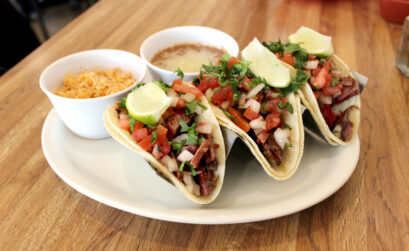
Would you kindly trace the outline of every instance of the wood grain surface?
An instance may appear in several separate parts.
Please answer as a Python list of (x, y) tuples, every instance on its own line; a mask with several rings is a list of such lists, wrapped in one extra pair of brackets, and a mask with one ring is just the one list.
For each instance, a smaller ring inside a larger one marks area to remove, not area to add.
[[(384, 21), (379, 14), (378, 0), (335, 1), (279, 0), (275, 1), (163, 0), (148, 1), (114, 0), (101, 0), (87, 11), (46, 42), (0, 78), (0, 237), (0, 250), (18, 250), (147, 249), (155, 250), (174, 249), (262, 249), (295, 250), (311, 249), (322, 250), (403, 250), (409, 246), (409, 82), (395, 67), (395, 57), (402, 26)], [(113, 48), (126, 50), (139, 54), (139, 47), (145, 38), (156, 31), (177, 25), (203, 25), (217, 28), (231, 34), (242, 48), (254, 37), (264, 40), (284, 39), (302, 24), (332, 36), (335, 50), (353, 69), (369, 77), (369, 82), (362, 96), (362, 121), (360, 131), (361, 153), (357, 168), (347, 183), (330, 198), (304, 211), (284, 217), (260, 222), (232, 225), (195, 225), (164, 222), (130, 214), (99, 203), (77, 192), (62, 181), (50, 168), (42, 152), (40, 139), (43, 122), (52, 106), (39, 87), (38, 80), (43, 69), (56, 59), (77, 51), (99, 48)]]

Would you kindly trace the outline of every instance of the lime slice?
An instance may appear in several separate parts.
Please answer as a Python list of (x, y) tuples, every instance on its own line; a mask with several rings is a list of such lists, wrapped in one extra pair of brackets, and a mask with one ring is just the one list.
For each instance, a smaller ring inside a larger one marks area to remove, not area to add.
[(302, 26), (293, 34), (289, 36), (288, 40), (292, 43), (299, 43), (301, 47), (309, 53), (319, 56), (327, 57), (333, 55), (333, 51), (332, 40), (330, 36), (326, 36), (319, 33), (307, 27)]
[(289, 85), (291, 80), (289, 71), (273, 53), (266, 48), (255, 38), (254, 38), (241, 53), (242, 60), (243, 59), (251, 62), (249, 69), (255, 74), (265, 79), (269, 85), (278, 88), (283, 88)]
[(148, 83), (132, 92), (128, 94), (126, 102), (126, 106), (128, 110), (130, 116), (139, 121), (145, 124), (153, 124), (157, 123), (161, 116), (167, 109), (171, 103), (171, 98), (167, 96), (165, 92), (159, 86), (154, 83)]

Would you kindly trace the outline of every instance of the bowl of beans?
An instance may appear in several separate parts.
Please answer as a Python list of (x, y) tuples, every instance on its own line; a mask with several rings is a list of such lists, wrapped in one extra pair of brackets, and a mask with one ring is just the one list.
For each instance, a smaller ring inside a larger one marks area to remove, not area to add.
[(68, 128), (74, 133), (82, 137), (92, 139), (99, 139), (109, 137), (108, 133), (105, 129), (103, 122), (103, 112), (107, 107), (128, 94), (137, 83), (144, 80), (147, 70), (146, 65), (142, 59), (132, 53), (120, 50), (106, 49), (101, 49), (97, 50), (91, 50), (75, 53), (62, 58), (49, 65), (42, 73), (40, 77), (40, 87), (50, 100), (59, 116)]

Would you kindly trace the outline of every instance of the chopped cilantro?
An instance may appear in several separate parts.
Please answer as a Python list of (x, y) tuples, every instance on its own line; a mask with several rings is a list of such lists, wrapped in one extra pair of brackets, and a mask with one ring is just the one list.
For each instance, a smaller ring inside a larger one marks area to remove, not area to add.
[(183, 162), (182, 162), (179, 168), (179, 171), (182, 172), (184, 168), (184, 166), (187, 161)]
[(135, 88), (132, 89), (132, 91), (133, 91), (139, 88), (140, 87), (144, 86), (146, 84), (142, 82), (140, 82), (136, 84)]
[(286, 142), (285, 147), (291, 147), (294, 146), (290, 143), (287, 143)]
[(133, 132), (136, 121), (135, 119), (131, 117), (129, 123), (131, 131), (132, 132)]
[(180, 132), (186, 132), (190, 129), (186, 122), (187, 121), (185, 121), (181, 119), (180, 118), (179, 124), (180, 122), (181, 128)]
[(151, 129), (156, 129), (159, 127), (154, 125), (149, 125), (147, 124), (146, 126)]
[(287, 128), (291, 130), (292, 129), (291, 126), (285, 123), (284, 126), (284, 128)]
[(296, 91), (303, 85), (308, 81), (309, 77), (304, 71), (297, 69), (296, 74), (296, 76), (291, 78), (291, 80), (290, 85), (282, 89), (281, 89), (283, 96), (287, 96), (291, 93), (295, 92)]
[(273, 93), (272, 92), (271, 97), (275, 98), (280, 96), (280, 93)]
[(175, 72), (177, 76), (179, 76), (183, 81), (184, 75), (184, 74), (182, 70), (178, 67), (176, 71)]
[(287, 107), (289, 112), (292, 113), (293, 113), (293, 109), (292, 105), (288, 102), (287, 102), (283, 104), (281, 103), (279, 103), (278, 106), (281, 110), (285, 109)]
[(331, 85), (332, 86), (334, 86), (338, 84), (340, 80), (338, 77), (336, 77), (332, 80)]
[(158, 151), (161, 152), (162, 152), (160, 146), (160, 144), (158, 144), (157, 147), (158, 147)]
[(158, 136), (155, 130), (154, 132), (153, 130), (152, 135), (151, 145), (154, 145), (156, 143)]
[(180, 141), (182, 142), (171, 142), (172, 149), (176, 151), (180, 151), (181, 148), (186, 144), (187, 140), (188, 139), (184, 139), (182, 140)]
[(192, 176), (196, 176), (197, 174), (193, 166), (189, 163), (189, 164), (191, 171)]
[(197, 100), (197, 105), (203, 109), (203, 110), (207, 110), (207, 107), (202, 104), (198, 101)]
[(193, 79), (192, 82), (195, 86), (198, 86), (200, 83), (200, 79), (196, 77), (196, 78)]
[(185, 110), (187, 115), (194, 114), (197, 106), (197, 104), (196, 100), (191, 101), (193, 102), (188, 102), (187, 101)]
[(118, 103), (118, 107), (121, 109), (127, 109), (126, 106), (126, 102), (127, 98), (126, 97), (122, 97), (121, 101)]
[(166, 94), (168, 92), (170, 87), (172, 86), (165, 83), (161, 80), (158, 81), (154, 81), (154, 83), (158, 85), (161, 89), (165, 91)]
[[(197, 135), (198, 133), (194, 130), (193, 126), (190, 130), (189, 128), (188, 135), (187, 143), (188, 143), (192, 145), (197, 145), (198, 141), (198, 137)], [(195, 124), (194, 125), (195, 127)]]

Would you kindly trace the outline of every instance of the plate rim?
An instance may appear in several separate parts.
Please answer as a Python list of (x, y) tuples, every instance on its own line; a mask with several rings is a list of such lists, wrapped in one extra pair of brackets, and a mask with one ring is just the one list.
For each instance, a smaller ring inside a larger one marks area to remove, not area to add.
[(171, 222), (193, 224), (217, 225), (218, 224), (235, 224), (262, 221), (277, 218), (288, 215), (293, 214), (308, 208), (321, 202), (329, 197), (339, 190), (349, 179), (355, 170), (359, 160), (360, 152), (360, 146), (359, 137), (355, 137), (353, 144), (357, 144), (356, 156), (352, 161), (351, 167), (347, 169), (347, 171), (340, 182), (336, 184), (329, 190), (313, 199), (311, 199), (297, 207), (284, 211), (276, 211), (272, 210), (269, 214), (256, 215), (251, 217), (217, 217), (211, 219), (207, 218), (203, 218), (193, 217), (189, 215), (185, 215), (165, 214), (161, 212), (151, 212), (142, 207), (131, 207), (114, 200), (95, 192), (79, 183), (78, 184), (58, 168), (49, 151), (46, 141), (47, 129), (54, 118), (61, 120), (56, 112), (54, 108), (52, 108), (44, 121), (41, 133), (41, 144), (44, 155), (51, 168), (57, 175), (61, 179), (73, 189), (88, 197), (101, 203), (120, 210), (130, 213), (154, 219)]

